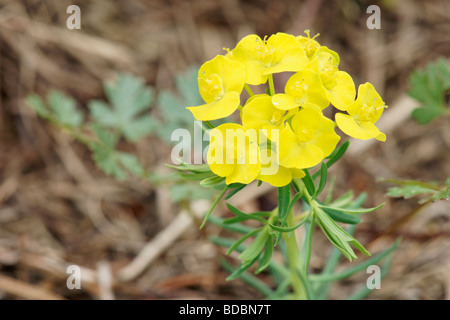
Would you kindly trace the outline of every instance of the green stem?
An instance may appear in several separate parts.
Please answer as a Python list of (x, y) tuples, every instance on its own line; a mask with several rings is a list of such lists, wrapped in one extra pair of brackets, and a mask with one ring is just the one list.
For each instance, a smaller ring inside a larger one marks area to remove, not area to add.
[(250, 97), (254, 96), (254, 94), (250, 87), (247, 85), (249, 84), (245, 84), (244, 87), (246, 91)]
[[(286, 245), (287, 253), (289, 268), (291, 273), (292, 283), (294, 294), (294, 298), (304, 300), (307, 298), (305, 288), (302, 280), (299, 275), (299, 272), (303, 274), (303, 270), (301, 262), (299, 249), (296, 237), (294, 232), (290, 232), (284, 234)], [(295, 221), (293, 211), (291, 211), (287, 219), (287, 223), (288, 227), (295, 225)]]
[(208, 121), (203, 121), (207, 127), (208, 126), (211, 130), (212, 129), (216, 128)]
[(271, 73), (268, 77), (269, 87), (269, 91), (271, 96), (275, 95), (275, 90), (274, 85), (273, 76)]

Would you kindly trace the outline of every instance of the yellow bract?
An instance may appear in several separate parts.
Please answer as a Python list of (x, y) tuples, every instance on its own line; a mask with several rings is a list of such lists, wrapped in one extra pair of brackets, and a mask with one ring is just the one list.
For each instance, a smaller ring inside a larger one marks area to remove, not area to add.
[(257, 134), (255, 130), (249, 130), (237, 124), (231, 123), (227, 123), (219, 126), (210, 131), (210, 144), (207, 156), (208, 163), (212, 172), (222, 177), (226, 177), (226, 183), (240, 183), (247, 184), (254, 180), (259, 175), (261, 167), (260, 157)]
[(316, 34), (312, 39), (310, 36), (310, 30), (305, 30), (305, 35), (306, 33), (307, 37), (303, 36), (297, 36), (297, 39), (304, 49), (308, 59), (312, 59), (315, 55), (318, 50), (321, 46), (321, 45), (314, 39), (320, 35)]
[(305, 108), (296, 113), (291, 121), (291, 125), (287, 125), (280, 135), (280, 143), (278, 147), (279, 152), (280, 164), (284, 167), (302, 169), (312, 167), (319, 163), (334, 150), (340, 138), (334, 131), (334, 125), (332, 121), (324, 116), (319, 110), (312, 108)]
[(272, 98), (273, 105), (282, 110), (289, 110), (307, 104), (314, 104), (318, 106), (322, 109), (326, 108), (329, 104), (327, 94), (322, 85), (318, 74), (306, 68), (305, 70), (298, 72), (289, 78), (285, 87), (285, 94), (275, 94)]
[(299, 71), (305, 67), (308, 62), (308, 59), (302, 46), (294, 36), (283, 33), (278, 33), (263, 40), (257, 35), (249, 35), (243, 38), (228, 55), (231, 58), (244, 64), (247, 72), (246, 83), (253, 85), (258, 85), (266, 82), (270, 74), (288, 71)]
[(298, 179), (302, 178), (306, 175), (302, 170), (294, 168), (288, 168), (280, 165), (278, 156), (276, 152), (271, 149), (261, 149), (261, 172), (257, 178), (257, 179), (268, 183), (276, 187), (281, 187), (286, 185), (290, 183), (293, 178)]
[[(316, 166), (332, 153), (340, 139), (335, 130), (335, 123), (321, 112), (330, 105), (345, 113), (336, 113), (335, 118), (336, 123), (343, 132), (352, 137), (365, 140), (372, 138), (384, 141), (387, 137), (374, 126), (386, 106), (370, 82), (359, 86), (357, 98), (353, 78), (347, 73), (339, 69), (340, 57), (335, 51), (320, 45), (315, 36), (311, 38), (308, 29), (306, 35), (297, 37), (284, 33), (279, 33), (263, 39), (254, 34), (246, 36), (231, 50), (224, 55), (219, 55), (202, 65), (199, 71), (198, 82), (201, 96), (205, 102), (204, 105), (188, 108), (197, 120), (207, 121), (228, 117), (239, 108), (242, 125), (234, 123), (226, 123), (210, 130), (210, 144), (207, 156), (207, 161), (212, 172), (219, 176), (224, 177), (227, 184), (236, 183), (248, 184), (254, 180), (264, 181), (278, 187), (285, 186), (295, 179), (304, 177), (306, 169)], [(284, 86), (284, 92), (275, 93), (273, 74), (281, 72), (293, 72)], [(269, 81), (268, 94), (254, 95), (248, 85), (259, 85)], [(241, 100), (241, 93), (244, 87), (250, 97), (245, 102)]]
[(188, 108), (197, 120), (208, 121), (223, 118), (229, 116), (237, 109), (240, 104), (240, 93), (242, 92), (245, 82), (245, 67), (240, 63), (223, 56), (218, 55), (213, 59), (203, 64), (199, 71), (198, 78), (199, 90), (202, 97), (206, 104)]
[(261, 95), (253, 99), (247, 104), (245, 106), (242, 112), (242, 123), (244, 127), (257, 130), (262, 129), (262, 132), (271, 140), (273, 132), (276, 136), (275, 139), (278, 140), (278, 134), (284, 127), (284, 123), (286, 111), (277, 109), (272, 103), (272, 97), (268, 95)]
[(380, 96), (375, 89), (372, 84), (368, 83), (359, 86), (357, 99), (351, 104), (347, 108), (348, 115), (340, 113), (337, 113), (335, 117), (337, 125), (343, 132), (352, 137), (364, 140), (374, 138), (381, 141), (385, 141), (386, 137), (384, 133), (380, 132), (374, 124), (380, 117), (383, 111), (387, 107)]

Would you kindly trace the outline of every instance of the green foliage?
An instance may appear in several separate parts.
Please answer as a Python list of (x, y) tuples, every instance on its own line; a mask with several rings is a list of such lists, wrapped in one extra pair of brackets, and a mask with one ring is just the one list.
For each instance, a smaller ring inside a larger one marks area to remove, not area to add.
[[(351, 191), (334, 200), (332, 195), (333, 183), (329, 185), (328, 195), (323, 203), (317, 199), (325, 189), (325, 185), (328, 179), (328, 167), (342, 157), (348, 147), (348, 141), (340, 146), (312, 176), (306, 169), (304, 179), (294, 179), (291, 185), (278, 188), (278, 207), (271, 211), (265, 211), (249, 213), (244, 212), (232, 205), (226, 204), (232, 216), (224, 219), (211, 216), (212, 208), (217, 205), (216, 201), (206, 215), (205, 219), (226, 229), (238, 232), (242, 234), (237, 240), (213, 237), (213, 242), (228, 248), (227, 254), (237, 251), (239, 255), (240, 264), (233, 269), (228, 263), (226, 267), (231, 273), (227, 280), (235, 279), (239, 277), (265, 294), (270, 293), (269, 298), (273, 299), (290, 297), (289, 288), (293, 284), (292, 271), (288, 256), (285, 255), (285, 265), (274, 262), (272, 258), (276, 249), (286, 252), (287, 240), (298, 227), (305, 226), (305, 239), (303, 247), (300, 251), (302, 264), (293, 266), (295, 273), (305, 288), (305, 293), (308, 298), (326, 298), (327, 287), (331, 282), (341, 280), (358, 272), (370, 265), (389, 257), (397, 246), (398, 242), (386, 250), (355, 266), (338, 273), (336, 277), (332, 270), (338, 262), (340, 255), (344, 256), (351, 261), (357, 258), (354, 248), (366, 255), (371, 255), (353, 236), (351, 231), (346, 231), (341, 224), (349, 224), (352, 228), (362, 221), (361, 215), (378, 209), (385, 204), (370, 208), (362, 208), (366, 195), (362, 194), (356, 198)], [(323, 274), (307, 275), (308, 268), (312, 247), (312, 241), (316, 225), (334, 246), (336, 251), (332, 258), (334, 264), (323, 270)], [(272, 275), (278, 287), (276, 291), (271, 291), (250, 274), (248, 270), (252, 270), (256, 274), (267, 271)], [(202, 178), (209, 172), (206, 166), (182, 165), (176, 167), (179, 171), (191, 175), (198, 175)], [(232, 189), (227, 197), (244, 188), (246, 185), (236, 184), (228, 186)], [(370, 292), (363, 288), (348, 298), (366, 295)], [(298, 214), (294, 205), (300, 201), (303, 212)], [(228, 191), (224, 189), (219, 199)], [(215, 181), (212, 177), (208, 176), (208, 181)], [(251, 227), (246, 223), (252, 219)], [(385, 273), (388, 266), (383, 269)]]
[(157, 101), (156, 105), (162, 119), (158, 129), (158, 136), (164, 141), (170, 144), (174, 142), (171, 141), (171, 136), (173, 131), (178, 128), (183, 128), (187, 129), (192, 133), (194, 128), (193, 126), (194, 120), (193, 115), (185, 108), (188, 106), (194, 106), (202, 104), (203, 101), (199, 93), (197, 77), (198, 75), (198, 67), (192, 67), (182, 73), (175, 76), (175, 85), (177, 93), (167, 90), (162, 90), (158, 95)]
[(34, 94), (29, 96), (27, 100), (29, 105), (43, 118), (48, 120), (55, 125), (65, 129), (75, 138), (86, 145), (92, 152), (93, 158), (96, 164), (104, 173), (121, 181), (133, 176), (148, 178), (148, 174), (134, 154), (118, 150), (118, 145), (122, 137), (129, 141), (134, 142), (138, 139), (149, 135), (155, 128), (155, 121), (150, 114), (150, 105), (153, 99), (153, 94), (151, 89), (145, 86), (142, 79), (126, 74), (119, 74), (115, 83), (108, 83), (104, 85), (105, 93), (109, 100), (111, 106), (102, 101), (94, 100), (88, 102), (89, 117), (84, 117), (83, 113), (77, 108), (74, 99), (59, 91), (50, 91), (45, 102), (38, 96)]
[(105, 83), (104, 88), (105, 94), (109, 101), (110, 105), (98, 100), (89, 101), (88, 106), (92, 120), (97, 124), (117, 130), (121, 134), (129, 141), (134, 142), (141, 138), (150, 134), (156, 129), (157, 122), (150, 114), (149, 109), (153, 99), (153, 91), (150, 87), (146, 87), (143, 79), (138, 78), (127, 74), (119, 74), (116, 83)]
[(445, 95), (450, 89), (450, 69), (447, 62), (443, 57), (434, 62), (429, 64), (424, 70), (417, 70), (412, 73), (409, 79), (410, 89), (408, 93), (410, 96), (420, 102), (421, 106), (413, 111), (412, 114), (413, 118), (420, 124), (425, 124), (444, 114), (448, 113), (448, 107), (445, 103)]
[(27, 97), (28, 104), (35, 110), (37, 114), (43, 118), (59, 124), (63, 127), (70, 128), (74, 128), (78, 127), (83, 123), (84, 117), (82, 113), (77, 109), (75, 100), (58, 91), (53, 90), (49, 92), (45, 102), (38, 95), (34, 94)]
[[(176, 75), (174, 80), (178, 93), (173, 93), (167, 90), (159, 92), (156, 102), (153, 88), (145, 85), (144, 79), (128, 74), (118, 74), (114, 81), (105, 82), (103, 86), (107, 101), (99, 100), (92, 100), (87, 103), (87, 115), (83, 114), (82, 109), (77, 107), (75, 100), (61, 92), (55, 91), (50, 91), (45, 100), (35, 94), (29, 95), (27, 99), (28, 104), (40, 117), (61, 128), (87, 146), (92, 152), (92, 157), (98, 168), (108, 175), (120, 181), (135, 177), (149, 179), (155, 184), (169, 184), (169, 192), (171, 199), (175, 202), (205, 198), (210, 199), (217, 191), (213, 188), (205, 188), (188, 180), (202, 180), (202, 185), (210, 187), (220, 187), (221, 179), (212, 174), (207, 165), (202, 175), (194, 175), (183, 173), (177, 176), (160, 176), (152, 174), (145, 169), (136, 155), (118, 149), (123, 141), (133, 144), (142, 138), (157, 135), (169, 145), (172, 131), (178, 128), (189, 128), (193, 131), (193, 118), (185, 106), (201, 104), (202, 100), (198, 92), (197, 81), (198, 67), (191, 67), (186, 72)], [(160, 118), (154, 117), (152, 106), (155, 102), (158, 109)], [(195, 172), (199, 171), (202, 166), (195, 166)]]
[(417, 196), (421, 197), (418, 201), (419, 204), (423, 204), (440, 200), (450, 200), (450, 178), (447, 178), (443, 185), (440, 185), (435, 182), (424, 182), (412, 180), (400, 180), (388, 179), (383, 181), (399, 185), (388, 189), (387, 195), (391, 197), (398, 197), (409, 198)]

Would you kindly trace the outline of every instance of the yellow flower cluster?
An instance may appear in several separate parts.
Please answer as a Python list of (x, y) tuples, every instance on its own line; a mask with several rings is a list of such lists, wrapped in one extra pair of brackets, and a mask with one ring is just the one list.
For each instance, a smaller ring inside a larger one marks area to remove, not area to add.
[[(336, 124), (346, 135), (363, 140), (374, 138), (384, 142), (386, 136), (378, 130), (374, 123), (378, 120), (386, 106), (374, 87), (369, 82), (359, 86), (357, 95), (352, 77), (346, 72), (339, 70), (340, 55), (325, 46), (320, 45), (315, 38), (310, 37), (309, 31), (305, 31), (306, 36), (295, 36), (283, 33), (278, 33), (263, 39), (256, 35), (248, 35), (224, 55), (218, 55), (201, 66), (198, 76), (199, 91), (206, 104), (188, 108), (197, 120), (208, 121), (228, 117), (239, 108), (242, 125), (233, 123), (222, 124), (211, 130), (207, 161), (212, 171), (219, 176), (226, 178), (226, 184), (241, 183), (247, 184), (256, 179), (267, 182), (277, 187), (287, 185), (294, 178), (304, 177), (303, 169), (315, 166), (332, 153), (340, 139), (334, 130)], [(284, 93), (274, 93), (273, 73), (289, 72), (293, 73), (285, 84)], [(248, 85), (260, 85), (268, 82), (269, 86), (268, 94), (255, 95)], [(340, 111), (335, 116), (335, 122), (323, 115), (322, 110), (331, 105)], [(241, 94), (245, 87), (250, 96), (245, 103), (241, 104)]]

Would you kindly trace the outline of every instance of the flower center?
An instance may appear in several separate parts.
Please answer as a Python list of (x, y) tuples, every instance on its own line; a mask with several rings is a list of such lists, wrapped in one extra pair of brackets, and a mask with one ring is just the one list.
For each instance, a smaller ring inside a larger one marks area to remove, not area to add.
[(296, 97), (302, 97), (308, 89), (308, 85), (304, 83), (304, 79), (300, 80), (302, 81), (296, 81), (292, 87), (292, 94)]
[(221, 77), (216, 74), (212, 74), (208, 76), (205, 75), (202, 79), (201, 77), (199, 80), (199, 85), (204, 94), (210, 97), (214, 97), (214, 100), (219, 100), (223, 97), (224, 93), (223, 86), (223, 81)]
[(364, 103), (358, 116), (359, 120), (362, 121), (369, 121), (373, 123), (377, 120), (377, 115), (378, 117), (379, 110), (383, 109), (386, 107), (384, 105), (380, 106), (377, 107), (375, 103), (376, 103), (376, 98), (374, 98), (372, 104)]
[(276, 110), (272, 115), (271, 121), (270, 119), (271, 124), (276, 126), (280, 124), (282, 120), (284, 113), (284, 112)]
[(303, 128), (298, 134), (298, 139), (299, 143), (305, 143), (311, 141), (314, 137), (313, 133), (311, 129)]
[(255, 53), (259, 60), (263, 62), (266, 66), (266, 67), (270, 67), (272, 63), (273, 57), (275, 51), (275, 47), (272, 46), (267, 44), (266, 38), (265, 37), (263, 41), (258, 39), (258, 43), (255, 49)]
[(337, 65), (332, 62), (334, 62), (332, 57), (330, 56), (327, 61), (323, 66), (321, 70), (320, 75), (323, 84), (327, 89), (331, 89), (337, 85), (337, 83), (335, 80), (335, 72), (338, 71)]

